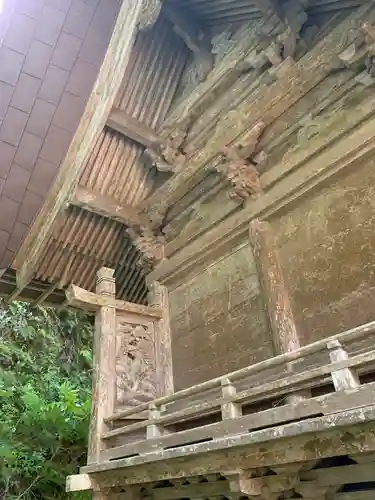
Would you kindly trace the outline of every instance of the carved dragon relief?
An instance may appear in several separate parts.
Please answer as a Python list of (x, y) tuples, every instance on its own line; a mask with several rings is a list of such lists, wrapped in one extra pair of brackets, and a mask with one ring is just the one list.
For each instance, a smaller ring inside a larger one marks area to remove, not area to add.
[(147, 402), (152, 401), (156, 396), (156, 374), (154, 354), (154, 346), (152, 334), (145, 325), (135, 325), (119, 318), (117, 325), (116, 344), (116, 389), (117, 393), (116, 402), (116, 406), (127, 407), (132, 407)]
[(222, 154), (224, 161), (218, 164), (215, 168), (219, 173), (229, 181), (231, 185), (231, 189), (229, 193), (230, 198), (242, 202), (251, 196), (261, 192), (261, 188), (257, 166), (266, 161), (266, 153), (257, 151), (259, 140), (266, 127), (263, 122), (259, 122), (251, 130), (242, 144), (238, 145), (226, 146)]

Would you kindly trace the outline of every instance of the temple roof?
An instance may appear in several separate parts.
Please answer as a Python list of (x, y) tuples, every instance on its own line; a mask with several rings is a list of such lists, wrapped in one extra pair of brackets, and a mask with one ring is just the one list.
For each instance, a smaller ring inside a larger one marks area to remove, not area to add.
[[(11, 299), (19, 297), (37, 301), (34, 291), (39, 288), (44, 301), (64, 304), (63, 290), (72, 283), (93, 290), (97, 270), (103, 266), (116, 268), (117, 297), (144, 304), (147, 300), (146, 275), (154, 257), (148, 247), (152, 232), (162, 221), (153, 220), (153, 208), (164, 199), (173, 200), (163, 209), (169, 209), (199, 183), (199, 176), (191, 185), (166, 162), (164, 166), (145, 154), (167, 139), (171, 143), (171, 134), (185, 113), (198, 118), (211, 103), (206, 100), (208, 90), (214, 86), (223, 56), (238, 46), (240, 37), (235, 38), (235, 33), (247, 26), (280, 17), (279, 9), (298, 2), (278, 2), (274, 0), (168, 0), (163, 3), (162, 13), (158, 18), (158, 1), (144, 2), (149, 17), (143, 29), (138, 31), (134, 46), (131, 42), (138, 23), (132, 17), (136, 8), (123, 4), (101, 69), (89, 101), (58, 174), (42, 208), (12, 262), (7, 262), (0, 280), (0, 294)], [(306, 13), (308, 26), (322, 25), (337, 15), (344, 15), (364, 1), (301, 0), (298, 7)], [(192, 59), (203, 65), (212, 65), (205, 77), (192, 83)], [(213, 38), (224, 31), (229, 32), (224, 49)], [(175, 156), (181, 147), (177, 144)]]

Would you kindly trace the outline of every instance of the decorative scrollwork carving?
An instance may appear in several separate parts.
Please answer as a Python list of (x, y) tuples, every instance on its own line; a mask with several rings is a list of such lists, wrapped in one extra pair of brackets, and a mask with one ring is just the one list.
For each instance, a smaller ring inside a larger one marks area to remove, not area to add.
[(132, 407), (147, 402), (152, 401), (156, 396), (156, 375), (154, 355), (154, 348), (152, 335), (146, 326), (131, 324), (120, 318), (117, 325), (116, 348), (116, 371), (117, 405)]
[(156, 22), (159, 16), (161, 10), (162, 4), (160, 0), (142, 0), (142, 6), (141, 11), (138, 20), (138, 29), (143, 30), (150, 29)]
[(257, 149), (260, 137), (265, 128), (265, 124), (261, 122), (254, 126), (248, 135), (245, 143), (239, 146), (230, 146), (225, 148), (223, 152), (224, 162), (214, 168), (229, 181), (232, 187), (229, 193), (231, 198), (242, 202), (254, 194), (261, 192), (261, 188), (257, 166), (261, 162), (265, 161), (266, 155), (264, 152), (258, 153)]

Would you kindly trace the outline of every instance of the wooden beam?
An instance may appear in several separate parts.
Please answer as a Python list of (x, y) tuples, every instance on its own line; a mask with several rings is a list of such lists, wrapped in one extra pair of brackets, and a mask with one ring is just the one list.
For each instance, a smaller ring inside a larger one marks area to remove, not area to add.
[(42, 304), (56, 289), (58, 287), (57, 283), (53, 283), (33, 302), (33, 306), (38, 306)]
[(109, 196), (103, 195), (92, 190), (82, 186), (78, 186), (75, 191), (70, 203), (72, 205), (81, 208), (99, 215), (116, 221), (130, 227), (138, 226), (143, 227), (147, 227), (150, 225), (148, 220), (138, 213), (137, 209), (129, 205), (120, 204), (115, 200)]
[[(156, 221), (174, 204), (178, 201), (190, 190), (206, 177), (220, 157), (219, 153), (225, 143), (231, 145), (233, 141), (241, 140), (243, 135), (257, 123), (261, 121), (268, 127), (312, 89), (328, 76), (333, 69), (337, 67), (338, 55), (348, 46), (361, 37), (359, 30), (352, 29), (362, 19), (366, 17), (372, 21), (375, 16), (375, 10), (367, 4), (346, 19), (323, 40), (289, 69), (288, 74), (282, 77), (269, 87), (261, 86), (255, 90), (250, 103), (246, 101), (228, 116), (223, 117), (222, 123), (217, 124), (215, 135), (207, 142), (204, 149), (197, 152), (188, 160), (185, 167), (167, 181), (152, 195), (143, 204), (144, 211), (152, 217), (154, 212)], [(348, 32), (348, 39), (343, 43), (342, 32)]]
[(94, 488), (94, 484), (89, 474), (79, 474), (77, 475), (72, 475), (67, 477), (66, 482), (66, 492), (89, 491)]
[(344, 466), (326, 468), (316, 469), (304, 472), (301, 472), (300, 476), (303, 481), (316, 481), (317, 485), (322, 486), (336, 486), (351, 483), (375, 482), (375, 467), (373, 463), (369, 463), (367, 464), (356, 464)]
[(135, 38), (138, 19), (142, 6), (142, 0), (130, 0), (123, 3), (99, 74), (81, 120), (48, 198), (31, 229), (15, 259), (14, 266), (20, 271), (17, 275), (18, 287), (22, 288), (30, 281), (46, 245), (53, 225), (58, 215), (65, 207), (70, 198), (78, 178), (83, 170), (94, 146), (107, 121), (123, 79)]
[(135, 118), (118, 109), (113, 108), (109, 116), (107, 122), (108, 127), (120, 133), (126, 137), (138, 143), (146, 148), (149, 148), (161, 142), (160, 137), (152, 129), (140, 122)]
[[(220, 439), (202, 443), (190, 444), (174, 449), (155, 450), (145, 455), (126, 458), (81, 468), (82, 473), (96, 473), (108, 471), (100, 480), (102, 486), (109, 487), (113, 485), (138, 483), (157, 481), (162, 474), (163, 479), (216, 472), (222, 470), (235, 470), (239, 463), (245, 469), (307, 461), (319, 458), (351, 454), (354, 450), (371, 451), (375, 450), (375, 406), (336, 413), (332, 415), (295, 422), (269, 429), (262, 429), (255, 432), (235, 435), (226, 435)], [(351, 433), (351, 439), (345, 439), (345, 430)], [(289, 439), (288, 446), (285, 446), (285, 438)], [(168, 470), (164, 465), (168, 459)]]
[(155, 319), (160, 319), (162, 316), (162, 311), (156, 307), (150, 307), (124, 301), (115, 299), (111, 297), (98, 295), (83, 289), (75, 285), (72, 285), (67, 289), (66, 294), (67, 300), (70, 306), (87, 311), (96, 311), (103, 307), (113, 307), (119, 310), (132, 314)]

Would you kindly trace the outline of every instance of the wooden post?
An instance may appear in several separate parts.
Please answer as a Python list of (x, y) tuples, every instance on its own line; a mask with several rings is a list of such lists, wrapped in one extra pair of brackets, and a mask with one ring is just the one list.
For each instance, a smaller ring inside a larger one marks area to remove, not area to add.
[[(116, 354), (115, 350), (116, 334), (116, 310), (114, 306), (115, 302), (113, 300), (113, 305), (102, 306), (96, 313), (95, 322), (93, 372), (92, 413), (89, 434), (88, 464), (100, 463), (100, 454), (103, 447), (101, 440), (101, 436), (106, 428), (103, 420), (114, 412), (115, 396), (115, 358)], [(98, 295), (109, 297), (115, 299), (115, 287), (114, 270), (106, 268), (101, 268), (97, 274), (96, 291)]]
[[(155, 438), (160, 437), (163, 435), (163, 430), (162, 426), (161, 426), (156, 423), (148, 425), (147, 424), (146, 433), (146, 439), (151, 439)], [(150, 421), (154, 421), (153, 420), (157, 421), (160, 416), (160, 412), (159, 408), (152, 404), (151, 404), (149, 408), (148, 417)]]
[(257, 266), (259, 277), (264, 294), (276, 354), (286, 353), (298, 349), (300, 345), (287, 289), (285, 284), (279, 257), (274, 239), (272, 228), (269, 222), (255, 220), (250, 223), (250, 239), (252, 246), (255, 261)]
[[(242, 408), (240, 404), (234, 403), (229, 401), (221, 405), (221, 409), (222, 419), (224, 420), (236, 418), (242, 416)], [(235, 386), (231, 383), (229, 379), (224, 378), (221, 382), (222, 390), (222, 398), (225, 399), (235, 395), (237, 391), (236, 390)]]
[[(296, 350), (300, 347), (300, 342), (297, 331), (291, 306), (288, 291), (284, 279), (280, 260), (276, 245), (272, 228), (270, 223), (266, 221), (261, 221), (256, 219), (250, 223), (249, 231), (251, 244), (260, 282), (262, 288), (270, 325), (273, 343), (276, 355), (287, 353)], [(302, 391), (287, 397), (288, 403), (295, 403), (309, 395), (307, 391)], [(286, 365), (290, 371), (293, 371), (292, 364)]]
[[(343, 368), (345, 369), (338, 370), (331, 373), (334, 386), (336, 391), (344, 390), (349, 389), (354, 389), (360, 386), (360, 383), (358, 375), (355, 369), (351, 368)], [(327, 347), (329, 351), (330, 359), (332, 363), (339, 362), (345, 360), (349, 358), (347, 351), (346, 351), (338, 340), (332, 340), (327, 343)]]
[(150, 292), (149, 295), (149, 305), (160, 308), (162, 312), (162, 318), (154, 323), (155, 340), (154, 338), (155, 348), (155, 359), (157, 383), (157, 397), (173, 394), (174, 390), (173, 374), (172, 353), (169, 309), (168, 292), (166, 287), (155, 281), (149, 285)]

